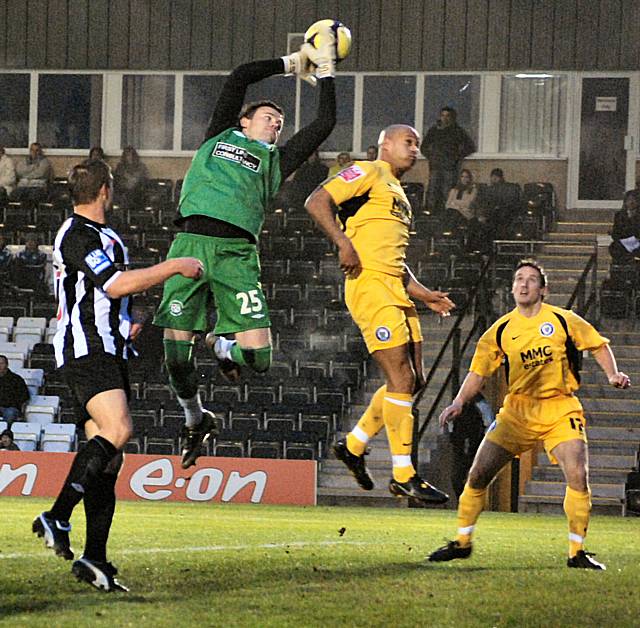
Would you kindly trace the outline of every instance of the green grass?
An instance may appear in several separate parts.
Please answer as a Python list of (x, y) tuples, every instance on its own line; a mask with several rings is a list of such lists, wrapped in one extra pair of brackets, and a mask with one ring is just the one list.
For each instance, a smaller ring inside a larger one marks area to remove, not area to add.
[[(132, 589), (129, 594), (104, 594), (70, 576), (70, 564), (54, 556), (30, 532), (31, 519), (51, 502), (32, 498), (3, 498), (0, 502), (0, 625), (13, 626), (334, 626), (592, 626), (637, 626), (640, 606), (640, 539), (638, 519), (594, 517), (588, 544), (608, 566), (606, 573), (566, 569), (566, 521), (561, 516), (484, 513), (480, 521), (472, 558), (447, 564), (427, 564), (423, 558), (455, 531), (454, 511), (341, 508), (286, 507), (120, 502), (112, 531), (109, 556), (119, 567), (122, 581)], [(77, 554), (82, 550), (84, 521), (81, 507), (76, 511), (72, 539)]]

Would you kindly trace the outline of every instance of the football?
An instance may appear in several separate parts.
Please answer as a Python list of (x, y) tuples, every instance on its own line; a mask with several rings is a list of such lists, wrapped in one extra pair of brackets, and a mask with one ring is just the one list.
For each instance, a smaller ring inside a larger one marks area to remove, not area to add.
[(347, 57), (351, 49), (352, 41), (350, 29), (338, 20), (324, 19), (316, 22), (309, 27), (304, 36), (304, 41), (316, 48), (319, 48), (328, 36), (330, 31), (335, 32), (336, 42), (336, 61), (340, 61)]

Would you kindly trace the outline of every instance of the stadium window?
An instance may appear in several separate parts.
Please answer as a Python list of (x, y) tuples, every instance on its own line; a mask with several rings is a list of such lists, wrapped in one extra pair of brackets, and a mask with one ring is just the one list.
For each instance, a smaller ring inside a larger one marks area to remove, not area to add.
[(501, 95), (500, 152), (516, 154), (562, 156), (565, 152), (565, 124), (567, 112), (567, 77), (544, 74), (536, 75), (503, 75)]
[(280, 106), (284, 110), (285, 120), (285, 124), (278, 143), (281, 147), (295, 133), (295, 97), (296, 93), (295, 80), (291, 77), (273, 76), (254, 84), (250, 85), (246, 93), (245, 102), (249, 102), (259, 100), (271, 100)]
[(441, 109), (446, 106), (456, 109), (458, 124), (467, 131), (478, 146), (479, 111), (481, 78), (477, 75), (426, 75), (425, 80), (423, 109), (424, 133), (438, 121)]
[[(336, 92), (339, 96), (339, 105), (336, 112), (337, 119), (336, 126), (331, 134), (319, 149), (323, 152), (332, 152), (353, 151), (353, 131), (354, 109), (355, 81), (353, 76), (336, 76)], [(301, 86), (300, 111), (300, 128), (308, 125), (315, 118), (317, 111), (319, 90), (302, 81)]]
[[(362, 127), (360, 151), (365, 152), (367, 146), (377, 144), (380, 131), (390, 124), (408, 124), (415, 127), (416, 76), (406, 75), (386, 76), (378, 75), (364, 76), (363, 89), (363, 104)], [(390, 98), (392, 103), (390, 107)]]
[(0, 145), (9, 148), (28, 146), (30, 95), (30, 74), (0, 74)]
[(227, 78), (227, 75), (185, 75), (183, 86), (183, 119), (181, 143), (182, 150), (196, 150), (202, 142), (214, 107), (223, 85)]
[(49, 148), (63, 148), (82, 149), (101, 144), (102, 108), (102, 89), (103, 79), (102, 75), (82, 74), (40, 74), (38, 81), (38, 99), (37, 140)]
[(131, 145), (140, 150), (173, 150), (173, 142), (175, 75), (124, 75), (122, 86), (122, 110), (121, 147)]

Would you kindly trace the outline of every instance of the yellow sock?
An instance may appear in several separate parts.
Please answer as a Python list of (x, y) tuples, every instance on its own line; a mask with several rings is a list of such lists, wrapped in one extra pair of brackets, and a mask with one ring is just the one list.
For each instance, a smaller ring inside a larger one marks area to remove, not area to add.
[(352, 431), (347, 436), (347, 449), (352, 453), (356, 455), (363, 455), (369, 440), (379, 433), (383, 426), (383, 400), (386, 389), (386, 385), (382, 385), (373, 395), (367, 408)]
[(569, 557), (575, 556), (578, 551), (583, 549), (589, 521), (591, 508), (591, 493), (590, 489), (585, 492), (577, 491), (567, 486), (563, 506), (568, 520), (569, 534)]
[(393, 393), (385, 392), (383, 406), (383, 417), (393, 463), (393, 478), (399, 482), (406, 482), (416, 474), (411, 459), (413, 431), (412, 394), (407, 393)]
[(457, 534), (455, 539), (462, 547), (470, 544), (474, 528), (478, 518), (484, 508), (485, 504), (487, 489), (477, 489), (471, 488), (467, 482), (460, 497), (457, 514), (458, 526)]

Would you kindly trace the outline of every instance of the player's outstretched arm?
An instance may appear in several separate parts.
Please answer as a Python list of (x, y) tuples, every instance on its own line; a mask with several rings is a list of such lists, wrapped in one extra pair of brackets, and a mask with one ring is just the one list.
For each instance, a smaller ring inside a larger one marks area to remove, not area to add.
[(484, 384), (485, 378), (471, 371), (469, 371), (457, 395), (450, 405), (443, 410), (439, 417), (439, 424), (442, 428), (449, 422), (453, 421), (456, 417), (460, 415), (464, 405), (473, 399), (481, 390)]
[(592, 352), (592, 354), (607, 377), (610, 384), (617, 388), (625, 389), (630, 387), (630, 378), (625, 374), (618, 370), (614, 354), (607, 343)]
[(336, 122), (336, 99), (335, 82), (332, 77), (318, 79), (320, 90), (319, 104), (316, 118), (307, 126), (299, 130), (280, 151), (280, 167), (283, 180), (289, 177), (326, 139), (334, 129)]
[(237, 125), (239, 114), (243, 104), (247, 88), (252, 84), (270, 76), (285, 73), (285, 64), (282, 58), (253, 61), (238, 66), (229, 76), (224, 85), (217, 101), (205, 135), (204, 142), (227, 129)]
[(410, 297), (420, 300), (430, 309), (444, 317), (450, 315), (451, 310), (455, 308), (455, 304), (448, 297), (448, 293), (431, 290), (419, 282), (409, 267), (405, 265), (406, 273), (405, 287)]
[(305, 207), (319, 227), (338, 248), (340, 268), (348, 275), (357, 275), (361, 270), (361, 263), (358, 254), (350, 240), (339, 227), (336, 222), (335, 215), (337, 209), (330, 194), (322, 187), (318, 187), (307, 199)]
[(147, 268), (126, 271), (118, 274), (112, 282), (107, 286), (106, 291), (110, 298), (118, 298), (144, 291), (165, 281), (173, 275), (179, 274), (187, 278), (197, 279), (202, 275), (204, 268), (202, 262), (198, 259), (190, 257), (173, 258)]

